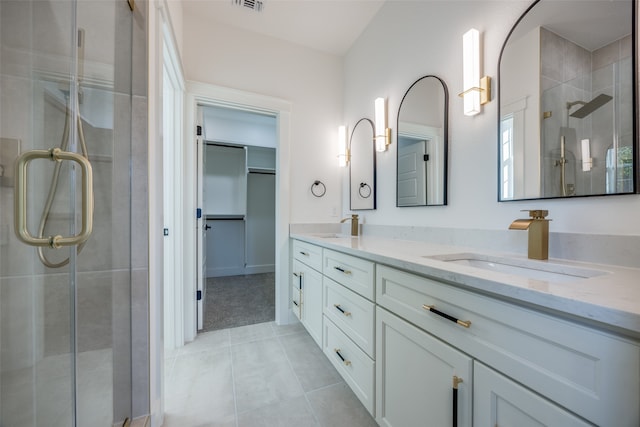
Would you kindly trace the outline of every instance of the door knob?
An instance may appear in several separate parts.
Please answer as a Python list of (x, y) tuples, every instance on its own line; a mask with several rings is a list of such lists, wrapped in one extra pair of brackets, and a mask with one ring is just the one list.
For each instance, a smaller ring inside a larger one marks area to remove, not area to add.
[(204, 226), (205, 231), (211, 229), (212, 227), (207, 224), (205, 224), (205, 228)]

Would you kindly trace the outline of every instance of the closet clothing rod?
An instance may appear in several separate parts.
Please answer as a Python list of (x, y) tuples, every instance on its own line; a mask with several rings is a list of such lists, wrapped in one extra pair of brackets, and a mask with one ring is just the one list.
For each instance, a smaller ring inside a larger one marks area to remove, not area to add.
[(221, 221), (219, 220), (226, 221), (233, 220), (240, 221), (244, 221), (246, 216), (242, 215), (206, 215), (204, 220), (211, 221)]

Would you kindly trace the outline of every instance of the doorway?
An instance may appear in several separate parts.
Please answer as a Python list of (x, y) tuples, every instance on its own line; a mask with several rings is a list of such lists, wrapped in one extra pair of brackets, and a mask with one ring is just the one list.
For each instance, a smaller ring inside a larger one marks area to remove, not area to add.
[[(186, 94), (186, 122), (194, 124), (202, 124), (202, 119), (197, 113), (205, 106), (213, 106), (231, 108), (272, 115), (276, 118), (276, 166), (275, 229), (275, 324), (286, 324), (295, 322), (295, 317), (289, 308), (289, 290), (286, 286), (290, 271), (289, 258), (289, 238), (288, 234), (290, 218), (289, 209), (289, 161), (291, 115), (292, 103), (280, 99), (197, 82), (188, 82)], [(186, 126), (186, 141), (196, 141), (196, 143), (184, 145), (184, 164), (195, 166), (189, 170), (185, 170), (184, 181), (183, 206), (188, 214), (184, 218), (184, 226), (185, 230), (183, 252), (186, 265), (195, 265), (197, 268), (185, 268), (183, 281), (186, 299), (184, 306), (184, 342), (192, 341), (195, 337), (198, 327), (198, 311), (202, 312), (196, 301), (198, 290), (202, 291), (206, 282), (202, 246), (203, 242), (202, 231), (207, 222), (201, 212), (203, 205), (202, 197), (198, 193), (201, 183), (202, 174), (198, 175), (198, 166), (202, 160), (204, 135), (197, 135), (198, 126)]]
[(197, 191), (202, 197), (202, 213), (204, 225), (202, 231), (202, 274), (205, 279), (199, 297), (198, 330), (202, 332), (275, 320), (275, 266), (276, 148), (277, 136), (275, 115), (241, 109), (218, 106), (201, 106), (198, 115), (201, 119), (202, 153), (202, 170), (201, 187)]

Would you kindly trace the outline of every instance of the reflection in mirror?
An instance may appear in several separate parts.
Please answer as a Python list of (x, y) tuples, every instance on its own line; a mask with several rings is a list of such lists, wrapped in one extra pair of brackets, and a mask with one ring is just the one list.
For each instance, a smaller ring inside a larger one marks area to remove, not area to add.
[(632, 1), (579, 1), (563, 2), (541, 0), (534, 2), (515, 25), (504, 44), (499, 63), (499, 197), (501, 201), (511, 200), (633, 193), (637, 191), (636, 178), (635, 92), (633, 48), (634, 8)]
[(376, 209), (376, 199), (375, 182), (376, 178), (375, 147), (374, 143), (375, 131), (374, 124), (370, 119), (362, 118), (357, 122), (352, 131), (350, 138), (351, 161), (350, 164), (350, 210), (369, 210)]
[(419, 79), (410, 86), (403, 98), (398, 111), (397, 140), (397, 206), (447, 205), (448, 93), (445, 82), (436, 76), (428, 75)]

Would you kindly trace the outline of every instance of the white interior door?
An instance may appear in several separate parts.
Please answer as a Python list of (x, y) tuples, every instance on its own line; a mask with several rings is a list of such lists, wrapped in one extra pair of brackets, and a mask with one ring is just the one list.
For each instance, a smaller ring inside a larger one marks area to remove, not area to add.
[(173, 261), (176, 257), (174, 234), (176, 230), (174, 212), (175, 203), (174, 180), (175, 173), (173, 160), (174, 156), (173, 135), (173, 106), (175, 102), (174, 92), (171, 86), (169, 73), (166, 66), (163, 66), (163, 164), (162, 168), (163, 184), (163, 203), (164, 243), (163, 247), (164, 259), (163, 265), (164, 273), (164, 314), (165, 348), (172, 349), (178, 345), (175, 335), (176, 315), (174, 304), (176, 293), (175, 271)]
[(197, 205), (199, 208), (197, 222), (197, 274), (196, 278), (197, 302), (196, 312), (197, 318), (197, 330), (203, 329), (204, 323), (204, 315), (206, 295), (206, 236), (208, 227), (205, 210), (204, 173), (206, 165), (206, 155), (203, 132), (202, 131), (202, 108), (198, 107), (197, 129), (200, 129), (196, 133), (197, 159), (197, 193), (198, 201)]
[(418, 140), (406, 139), (403, 144), (398, 153), (398, 205), (402, 206), (407, 205), (423, 205), (426, 201), (426, 191), (425, 187), (426, 173), (426, 167), (424, 157), (426, 140)]

